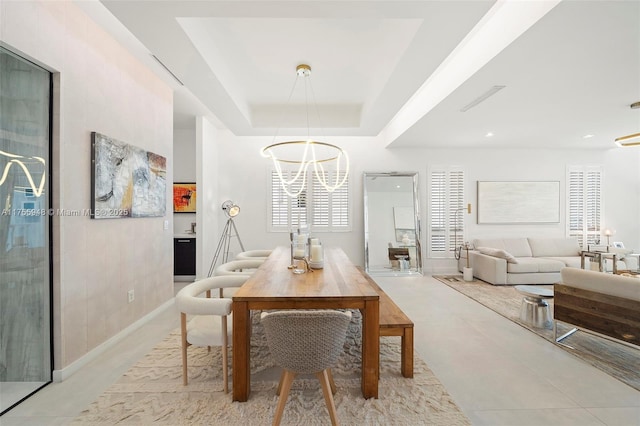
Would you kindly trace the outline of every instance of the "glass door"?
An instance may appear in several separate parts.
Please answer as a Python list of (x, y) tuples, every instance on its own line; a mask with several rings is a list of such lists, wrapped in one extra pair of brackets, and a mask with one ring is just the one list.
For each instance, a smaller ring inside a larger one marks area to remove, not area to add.
[(50, 215), (50, 172), (51, 73), (0, 47), (0, 301), (0, 413), (5, 412), (17, 403), (51, 381), (52, 371), (51, 332)]

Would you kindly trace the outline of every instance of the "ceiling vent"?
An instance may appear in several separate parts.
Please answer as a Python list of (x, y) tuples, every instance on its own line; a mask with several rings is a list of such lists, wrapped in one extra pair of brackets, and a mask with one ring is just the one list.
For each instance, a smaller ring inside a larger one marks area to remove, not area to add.
[(477, 98), (465, 106), (459, 111), (465, 112), (481, 103), (501, 90), (507, 86), (501, 85), (497, 85), (492, 87), (486, 92), (481, 95)]

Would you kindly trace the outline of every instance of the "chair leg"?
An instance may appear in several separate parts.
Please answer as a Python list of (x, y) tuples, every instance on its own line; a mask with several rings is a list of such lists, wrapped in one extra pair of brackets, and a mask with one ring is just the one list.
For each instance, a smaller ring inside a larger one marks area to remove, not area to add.
[(285, 370), (283, 369), (281, 373), (280, 379), (278, 385), (276, 392), (276, 395), (279, 396), (281, 391), (283, 381), (284, 381), (285, 374)]
[(187, 337), (186, 314), (181, 312), (181, 337), (182, 355), (182, 359), (183, 385), (188, 385), (187, 366)]
[(324, 396), (331, 420), (332, 425), (336, 426), (339, 424), (338, 420), (334, 401), (330, 386), (328, 374), (326, 369), (321, 372), (317, 373), (316, 374), (321, 384)]
[(223, 316), (221, 320), (222, 326), (222, 354), (222, 361), (223, 387), (224, 393), (228, 393), (228, 346), (227, 323), (227, 317)]
[(281, 392), (276, 410), (273, 421), (273, 426), (279, 426), (281, 421), (284, 409), (294, 377), (295, 377), (295, 373), (284, 369), (281, 381)]
[(327, 373), (331, 390), (332, 394), (335, 395), (337, 391), (337, 389), (333, 378), (332, 373), (330, 368), (326, 369)]

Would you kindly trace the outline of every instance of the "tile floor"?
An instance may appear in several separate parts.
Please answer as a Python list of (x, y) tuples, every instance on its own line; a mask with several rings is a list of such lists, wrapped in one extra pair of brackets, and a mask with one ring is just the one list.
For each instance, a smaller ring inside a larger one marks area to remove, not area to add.
[[(430, 277), (381, 277), (375, 279), (415, 322), (415, 344), (417, 353), (424, 359), (474, 425), (640, 425), (640, 393), (579, 360), (568, 353)], [(64, 382), (51, 384), (28, 400), (0, 418), (0, 425), (65, 425), (170, 331), (178, 326), (178, 314), (169, 309)]]

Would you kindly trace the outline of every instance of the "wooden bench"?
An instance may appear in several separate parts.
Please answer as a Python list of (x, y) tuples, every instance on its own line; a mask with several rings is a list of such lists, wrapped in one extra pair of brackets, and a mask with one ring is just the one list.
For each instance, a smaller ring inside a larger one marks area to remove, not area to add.
[(414, 362), (414, 351), (413, 330), (414, 324), (408, 317), (378, 285), (369, 275), (362, 271), (371, 286), (379, 295), (379, 312), (380, 336), (401, 336), (401, 373), (404, 377), (413, 378)]

